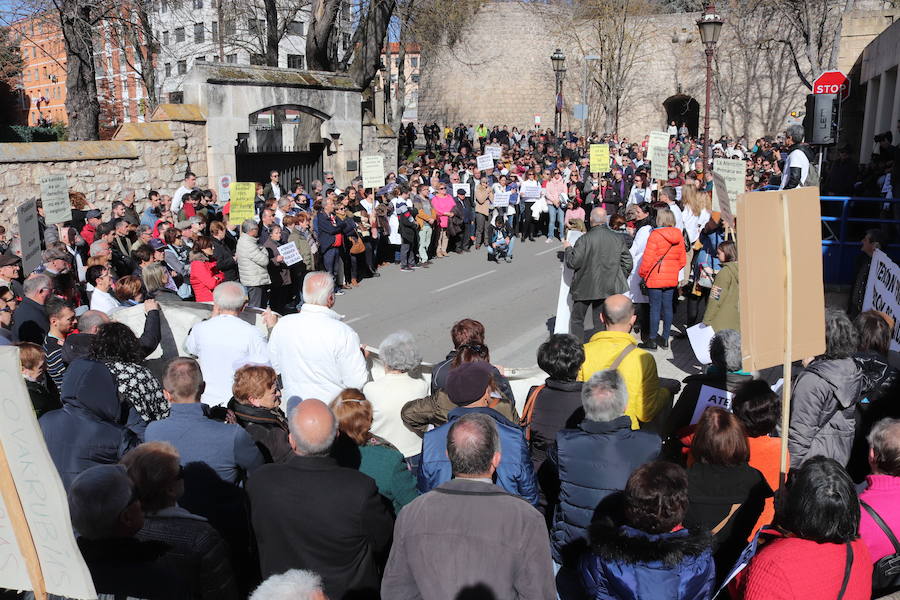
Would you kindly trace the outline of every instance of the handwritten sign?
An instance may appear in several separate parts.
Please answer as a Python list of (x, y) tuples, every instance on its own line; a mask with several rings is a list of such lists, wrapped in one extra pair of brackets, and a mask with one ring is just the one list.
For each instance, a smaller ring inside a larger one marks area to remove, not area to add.
[(709, 386), (702, 385), (698, 397), (694, 412), (692, 416), (690, 424), (692, 425), (697, 423), (706, 409), (711, 406), (717, 406), (726, 410), (731, 411), (731, 406), (733, 394), (730, 392)]
[(45, 216), (45, 221), (48, 225), (66, 222), (72, 219), (71, 205), (69, 199), (67, 177), (65, 174), (51, 174), (40, 178), (41, 198)]
[(533, 201), (539, 198), (541, 194), (541, 187), (539, 183), (535, 181), (524, 181), (521, 185), (521, 191), (523, 199)]
[(231, 189), (231, 200), (229, 222), (240, 225), (243, 221), (255, 218), (255, 191), (256, 185), (252, 182), (233, 182), (230, 187)]
[(476, 165), (478, 170), (485, 171), (492, 171), (494, 167), (493, 159), (489, 153), (484, 155), (479, 155), (476, 160)]
[(590, 144), (590, 171), (593, 173), (599, 173), (601, 174), (610, 172), (610, 166), (609, 144)]
[(501, 156), (501, 147), (498, 145), (490, 145), (486, 147), (486, 154), (490, 156), (494, 160), (500, 160)]
[(651, 162), (651, 178), (655, 179), (658, 181), (664, 181), (668, 179), (668, 151), (669, 135), (665, 132), (650, 132), (648, 148), (648, 157)]
[(471, 190), (469, 184), (457, 183), (453, 183), (452, 186), (453, 195), (455, 198), (459, 190), (463, 190), (466, 197), (470, 197), (470, 192)]
[(302, 257), (295, 243), (291, 242), (277, 247), (279, 253), (284, 259), (284, 265), (291, 266), (301, 261)]
[[(90, 574), (74, 539), (66, 494), (56, 468), (49, 454), (20, 371), (19, 353), (17, 347), (0, 347), (0, 379), (5, 383), (0, 390), (0, 439), (5, 457), (0, 465), (5, 483), (11, 478), (12, 485), (3, 488), (3, 509), (0, 513), (0, 586), (10, 589), (35, 590), (34, 573), (29, 578), (27, 562), (24, 556), (36, 552), (43, 586), (51, 594), (71, 598), (84, 599), (97, 597)], [(24, 548), (11, 532), (24, 529), (33, 543)]]
[(363, 186), (367, 188), (379, 188), (385, 185), (384, 158), (380, 155), (369, 155), (361, 157), (361, 171), (363, 182)]
[(900, 299), (900, 268), (882, 251), (876, 249), (872, 257), (862, 309), (863, 311), (874, 310), (885, 313), (894, 320), (894, 325), (891, 335), (890, 349), (895, 352), (900, 351)]
[(713, 195), (713, 210), (721, 213), (727, 225), (734, 227), (733, 208), (736, 202), (738, 194), (743, 194), (746, 190), (745, 174), (746, 168), (745, 161), (725, 158), (714, 158), (713, 181), (714, 188)]
[(508, 207), (510, 202), (511, 192), (495, 192), (493, 197), (493, 201), (492, 203), (494, 207)]
[(41, 264), (41, 249), (38, 217), (35, 200), (29, 200), (24, 202), (17, 207), (17, 215), (21, 245), (23, 268), (23, 273), (26, 277)]

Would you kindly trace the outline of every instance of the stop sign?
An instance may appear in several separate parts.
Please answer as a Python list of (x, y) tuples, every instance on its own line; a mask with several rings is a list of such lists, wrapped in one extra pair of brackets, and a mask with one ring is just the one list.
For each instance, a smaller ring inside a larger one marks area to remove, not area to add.
[(838, 94), (842, 102), (849, 97), (850, 87), (848, 78), (841, 71), (826, 71), (819, 76), (813, 83), (813, 94)]

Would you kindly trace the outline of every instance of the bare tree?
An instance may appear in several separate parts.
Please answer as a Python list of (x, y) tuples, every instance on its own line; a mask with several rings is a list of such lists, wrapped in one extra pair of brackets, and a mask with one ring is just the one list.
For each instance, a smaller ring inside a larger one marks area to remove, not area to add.
[(777, 40), (788, 48), (792, 64), (798, 77), (807, 88), (811, 89), (813, 80), (824, 71), (836, 67), (841, 21), (844, 13), (852, 8), (854, 0), (846, 0), (842, 5), (830, 0), (770, 0), (767, 9), (773, 11), (776, 21), (782, 22)]
[(339, 29), (336, 25), (340, 7), (340, 0), (313, 0), (311, 10), (310, 21), (308, 26), (306, 44), (306, 58), (308, 67), (312, 70), (329, 71), (336, 70), (337, 55), (334, 50), (337, 46), (336, 37), (339, 33)]
[(146, 90), (147, 100), (145, 109), (148, 114), (158, 105), (158, 83), (156, 61), (160, 51), (159, 41), (151, 17), (153, 6), (150, 0), (126, 0), (117, 14), (111, 16), (107, 19), (110, 35), (122, 50), (121, 57), (129, 69), (137, 75)]

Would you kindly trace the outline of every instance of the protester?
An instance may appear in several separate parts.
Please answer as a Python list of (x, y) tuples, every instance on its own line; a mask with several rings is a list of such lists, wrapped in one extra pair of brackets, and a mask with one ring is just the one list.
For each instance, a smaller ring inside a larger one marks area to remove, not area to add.
[(268, 253), (256, 242), (259, 236), (260, 228), (256, 221), (248, 219), (241, 225), (241, 235), (238, 240), (235, 254), (237, 261), (240, 281), (247, 289), (250, 306), (265, 309), (268, 304), (268, 292), (271, 282), (267, 269), (269, 262)]
[(69, 302), (56, 296), (49, 298), (45, 304), (45, 308), (49, 323), (49, 330), (43, 341), (43, 349), (46, 355), (45, 368), (53, 386), (57, 392), (61, 389), (67, 365), (63, 359), (63, 349), (65, 340), (75, 327), (76, 323), (75, 312)]
[(900, 473), (900, 420), (888, 418), (876, 423), (869, 434), (869, 461), (872, 473), (866, 478), (866, 489), (859, 495), (862, 508), (859, 529), (859, 534), (866, 546), (875, 569), (874, 578), (876, 597), (894, 591), (900, 583), (894, 574), (888, 575), (878, 563), (884, 558), (897, 553), (897, 548), (890, 536), (896, 539), (896, 532), (900, 530), (900, 515), (897, 510), (900, 491), (898, 484)]
[(236, 422), (248, 432), (261, 452), (266, 463), (279, 462), (286, 462), (292, 454), (289, 438), (289, 431), (287, 419), (280, 407), (281, 396), (277, 381), (277, 375), (272, 367), (250, 364), (239, 368), (235, 373), (233, 379), (233, 399), (229, 402), (228, 407)]
[(43, 349), (39, 346), (26, 341), (18, 343), (21, 371), (36, 417), (40, 417), (48, 412), (62, 407), (56, 386), (48, 385), (47, 376), (47, 361)]
[[(679, 281), (679, 273), (686, 263), (686, 256), (682, 231), (676, 225), (675, 215), (669, 208), (661, 207), (656, 211), (656, 228), (650, 233), (638, 273), (645, 284), (650, 303), (650, 311), (648, 341), (640, 345), (647, 350), (655, 350), (659, 347), (668, 348), (669, 337), (673, 318), (673, 302), (674, 292)], [(661, 334), (658, 326), (662, 319), (662, 329)]]
[(283, 573), (270, 576), (251, 595), (249, 600), (328, 600), (323, 590), (321, 577), (312, 572), (298, 569), (292, 569)]
[(447, 454), (453, 477), (408, 505), (400, 512), (394, 531), (394, 539), (381, 588), (382, 598), (464, 598), (469, 596), (511, 599), (546, 599), (555, 597), (546, 530), (540, 513), (508, 494), (491, 482), (502, 461), (502, 440), (495, 420), (486, 414), (468, 413), (453, 421), (446, 435)]
[(42, 345), (49, 330), (49, 323), (44, 306), (52, 291), (52, 282), (50, 276), (39, 274), (27, 278), (23, 286), (24, 297), (13, 313), (11, 331), (13, 342), (25, 341)]
[(190, 282), (196, 302), (212, 302), (214, 289), (225, 280), (225, 275), (220, 271), (214, 259), (214, 248), (210, 238), (202, 236), (196, 239), (189, 255), (190, 263)]
[(709, 299), (703, 321), (707, 325), (718, 331), (729, 329), (740, 331), (739, 288), (739, 272), (737, 262), (737, 245), (731, 241), (727, 241), (720, 244), (717, 250), (718, 258), (722, 267), (716, 276), (709, 294)]

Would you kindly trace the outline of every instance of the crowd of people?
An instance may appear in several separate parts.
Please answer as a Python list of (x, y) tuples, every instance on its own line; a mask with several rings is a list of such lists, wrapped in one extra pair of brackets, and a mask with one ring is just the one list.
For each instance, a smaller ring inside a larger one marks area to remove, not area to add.
[[(780, 430), (781, 399), (760, 374), (742, 371), (736, 245), (710, 200), (711, 177), (699, 160), (698, 142), (679, 129), (670, 138), (670, 178), (651, 183), (642, 143), (606, 136), (586, 140), (571, 136), (461, 125), (442, 138), (429, 125), (425, 152), (411, 154), (378, 190), (326, 181), (281, 183), (277, 171), (257, 187), (257, 218), (233, 224), (212, 190), (200, 190), (192, 172), (172, 194), (150, 192), (141, 207), (133, 195), (113, 203), (108, 218), (81, 193), (71, 192), (73, 221), (45, 227), (41, 205), (42, 264), (32, 273), (22, 273), (20, 240), (12, 238), (0, 258), (0, 341), (17, 345), (22, 377), (68, 499), (75, 536), (99, 594), (112, 598), (250, 598), (254, 600), (525, 598), (826, 598), (863, 599), (900, 589), (893, 566), (900, 551), (900, 420), (894, 405), (900, 373), (887, 363), (893, 321), (878, 312), (826, 311), (826, 353), (806, 360), (795, 380), (789, 431)], [(574, 244), (564, 243), (563, 261), (573, 270), (571, 333), (550, 335), (533, 356), (547, 378), (517, 401), (506, 371), (492, 364), (484, 324), (464, 317), (451, 326), (447, 359), (426, 368), (413, 334), (400, 330), (380, 342), (376, 377), (358, 335), (333, 308), (341, 295), (392, 262), (407, 272), (457, 252), (483, 248), (489, 259), (511, 261), (517, 243), (564, 237), (569, 228), (585, 233)], [(709, 367), (678, 384), (659, 377), (655, 350), (669, 346), (675, 305), (685, 303), (688, 326), (701, 321), (713, 328)], [(804, 186), (814, 177), (800, 130), (789, 129), (782, 142), (762, 139), (753, 149), (724, 139), (717, 153), (785, 173), (765, 185)], [(187, 351), (155, 373), (146, 362), (164, 337), (160, 307), (176, 308), (191, 299), (212, 304), (212, 312), (177, 343)], [(591, 173), (587, 147), (601, 138), (612, 146), (609, 173)], [(475, 154), (499, 142), (502, 150), (492, 170), (478, 171)], [(116, 313), (131, 306), (146, 313), (140, 331), (116, 321)], [(787, 437), (791, 469), (785, 482), (779, 474), (781, 438)], [(281, 248), (292, 241), (303, 259), (288, 266)], [(261, 327), (243, 320), (248, 308), (264, 309)], [(590, 309), (596, 332), (585, 340), (584, 318)], [(711, 401), (709, 389), (728, 395), (728, 403)]]

